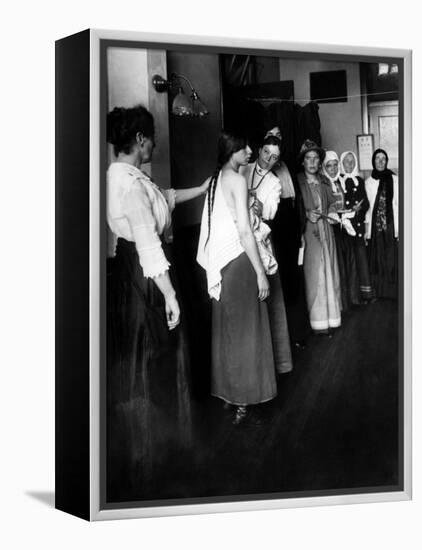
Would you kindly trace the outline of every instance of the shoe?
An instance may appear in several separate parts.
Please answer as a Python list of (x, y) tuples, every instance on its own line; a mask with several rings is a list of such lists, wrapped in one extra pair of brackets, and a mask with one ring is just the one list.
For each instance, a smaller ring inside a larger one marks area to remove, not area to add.
[(238, 425), (242, 423), (246, 418), (247, 414), (247, 410), (246, 406), (237, 406), (235, 410), (235, 414), (233, 419), (232, 422), (234, 425)]
[(332, 336), (329, 329), (323, 329), (321, 330), (314, 330), (314, 335), (322, 337), (328, 337)]

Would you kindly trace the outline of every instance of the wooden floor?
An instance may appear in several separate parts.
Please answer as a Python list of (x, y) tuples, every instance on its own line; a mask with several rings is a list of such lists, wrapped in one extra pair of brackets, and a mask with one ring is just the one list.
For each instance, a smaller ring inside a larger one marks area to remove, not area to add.
[[(177, 240), (184, 244), (175, 254), (172, 262), (179, 276), (179, 288), (190, 346), (193, 397), (192, 402), (193, 436), (190, 448), (177, 451), (168, 451), (169, 459), (163, 459), (147, 485), (136, 483), (127, 469), (121, 472), (116, 491), (119, 501), (146, 501), (160, 499), (196, 499), (226, 496), (229, 501), (245, 495), (304, 496), (314, 491), (328, 494), (332, 491), (358, 492), (362, 487), (366, 491), (377, 487), (383, 490), (398, 490), (401, 482), (399, 478), (401, 449), (399, 438), (401, 376), (398, 357), (398, 310), (396, 301), (384, 300), (358, 307), (343, 315), (342, 326), (334, 332), (333, 337), (310, 336), (304, 350), (294, 350), (294, 369), (290, 374), (279, 375), (277, 399), (256, 408), (262, 421), (261, 426), (249, 421), (237, 426), (232, 424), (232, 411), (224, 409), (222, 400), (211, 397), (209, 391), (209, 362), (210, 310), (203, 272), (195, 261), (197, 236)], [(155, 434), (163, 440), (166, 426), (162, 434)], [(120, 491), (124, 485), (131, 488)]]
[(283, 493), (286, 497), (291, 493), (318, 491), (328, 494), (332, 490), (357, 490), (372, 487), (398, 488), (399, 454), (398, 427), (399, 411), (398, 392), (399, 384), (397, 324), (397, 305), (391, 301), (379, 301), (354, 310), (344, 316), (342, 327), (336, 330), (332, 338), (312, 335), (305, 349), (295, 353), (293, 372), (280, 376), (278, 397), (271, 402), (258, 407), (262, 425), (249, 422), (236, 426), (232, 424), (232, 411), (225, 410), (220, 399), (204, 396), (194, 401), (194, 440), (191, 452), (174, 457), (151, 486), (151, 492), (137, 494), (139, 499), (163, 498), (187, 498), (249, 495)]
[[(295, 368), (293, 372), (280, 378), (278, 398), (261, 409), (265, 421), (262, 426), (234, 426), (223, 419), (219, 428), (210, 433), (213, 439), (202, 443), (207, 452), (203, 454), (200, 477), (206, 478), (202, 489), (207, 492), (217, 489), (217, 494), (328, 489), (397, 484), (398, 428), (398, 388), (396, 311), (393, 302), (377, 302), (348, 315), (332, 339), (314, 336), (308, 342), (307, 348), (295, 356)], [(205, 418), (221, 407), (218, 401), (203, 412)], [(205, 474), (211, 466), (217, 471), (216, 477)], [(225, 474), (220, 482), (221, 472)]]

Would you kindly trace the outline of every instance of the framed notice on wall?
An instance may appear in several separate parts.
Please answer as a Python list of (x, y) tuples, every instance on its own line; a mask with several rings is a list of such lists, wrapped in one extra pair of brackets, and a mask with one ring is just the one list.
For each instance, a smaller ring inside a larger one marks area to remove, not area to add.
[(360, 170), (372, 170), (372, 157), (374, 149), (374, 138), (373, 134), (366, 134), (364, 135), (357, 135), (357, 147), (358, 151), (359, 163)]

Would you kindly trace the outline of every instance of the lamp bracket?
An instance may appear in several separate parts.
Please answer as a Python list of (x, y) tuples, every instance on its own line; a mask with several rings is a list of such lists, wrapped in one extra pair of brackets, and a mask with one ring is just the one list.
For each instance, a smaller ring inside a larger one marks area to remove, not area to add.
[(161, 76), (157, 74), (153, 76), (152, 83), (156, 91), (160, 93), (167, 91), (168, 91), (171, 85), (171, 81), (167, 80), (166, 80)]

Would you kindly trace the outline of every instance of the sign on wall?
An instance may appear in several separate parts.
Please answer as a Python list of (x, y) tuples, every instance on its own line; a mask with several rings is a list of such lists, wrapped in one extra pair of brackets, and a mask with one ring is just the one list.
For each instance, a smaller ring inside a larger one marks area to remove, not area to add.
[(357, 146), (358, 152), (359, 166), (360, 170), (372, 170), (372, 157), (374, 149), (374, 138), (373, 134), (368, 134), (364, 135), (357, 135)]

